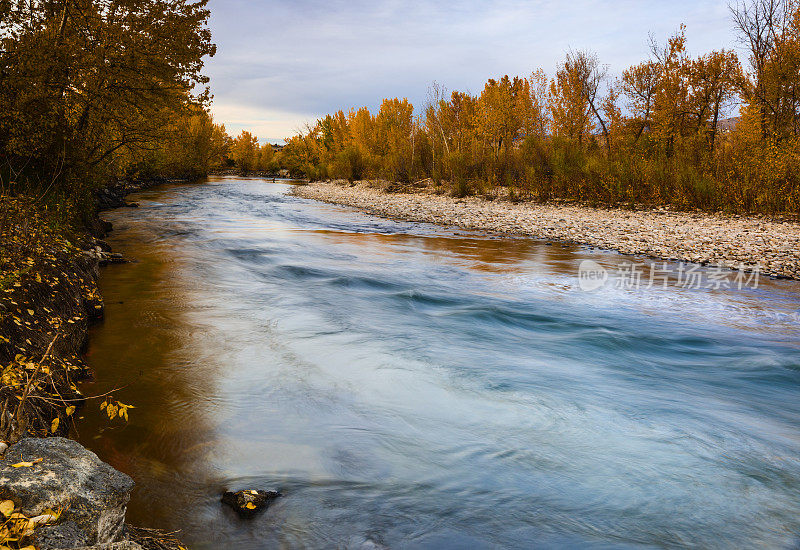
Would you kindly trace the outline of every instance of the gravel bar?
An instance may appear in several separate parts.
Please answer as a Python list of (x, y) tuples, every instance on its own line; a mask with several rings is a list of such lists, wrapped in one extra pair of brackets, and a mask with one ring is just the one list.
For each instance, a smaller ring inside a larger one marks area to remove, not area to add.
[(682, 261), (752, 271), (757, 267), (762, 274), (800, 280), (800, 226), (797, 222), (774, 220), (764, 217), (678, 212), (664, 209), (640, 210), (563, 205), (491, 201), (478, 197), (457, 198), (427, 193), (390, 193), (362, 182), (353, 185), (330, 182), (316, 182), (294, 188), (294, 194), (300, 197), (357, 208), (374, 215), (417, 222), (424, 222), (477, 230), (584, 244), (628, 254), (639, 254), (661, 259)]

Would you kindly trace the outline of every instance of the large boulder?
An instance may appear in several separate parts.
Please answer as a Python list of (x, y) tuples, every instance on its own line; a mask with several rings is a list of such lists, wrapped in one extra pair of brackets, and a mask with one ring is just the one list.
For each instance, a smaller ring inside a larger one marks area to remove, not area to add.
[[(130, 477), (114, 469), (78, 443), (69, 439), (53, 437), (44, 439), (32, 438), (23, 439), (9, 448), (0, 463), (0, 500), (13, 500), (26, 517), (40, 516), (47, 510), (64, 509), (56, 524), (42, 526), (36, 529), (36, 543), (43, 550), (110, 544), (124, 539), (124, 522), (126, 509), (134, 483)], [(15, 464), (32, 462), (31, 466), (14, 467)]]

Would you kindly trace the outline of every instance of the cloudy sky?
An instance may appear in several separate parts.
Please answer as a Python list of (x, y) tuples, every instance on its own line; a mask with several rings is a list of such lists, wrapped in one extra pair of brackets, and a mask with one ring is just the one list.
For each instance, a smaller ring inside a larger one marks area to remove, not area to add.
[(551, 74), (567, 49), (593, 49), (614, 74), (646, 57), (649, 32), (662, 41), (682, 24), (686, 24), (689, 50), (692, 54), (736, 46), (726, 0), (458, 0), (322, 0), (211, 0), (211, 26), (219, 52), (207, 65), (215, 98), (213, 109), (216, 120), (225, 124), (231, 134), (246, 128), (264, 140), (279, 141), (294, 134), (303, 124), (335, 110), (363, 106), (376, 107), (384, 97), (406, 97), (420, 107), (433, 80), (448, 88), (479, 92), (487, 78), (505, 75), (526, 75), (539, 66)]

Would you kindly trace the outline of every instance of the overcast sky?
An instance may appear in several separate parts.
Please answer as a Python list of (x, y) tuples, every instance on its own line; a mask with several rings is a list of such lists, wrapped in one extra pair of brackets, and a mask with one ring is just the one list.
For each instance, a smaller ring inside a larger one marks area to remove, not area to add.
[(214, 95), (213, 114), (233, 135), (246, 128), (263, 140), (278, 141), (294, 134), (303, 124), (335, 110), (363, 106), (376, 107), (384, 97), (407, 97), (417, 108), (423, 104), (430, 84), (435, 80), (447, 88), (479, 92), (487, 78), (505, 75), (526, 75), (539, 66), (551, 75), (567, 49), (593, 49), (614, 74), (647, 57), (647, 42), (650, 31), (662, 42), (684, 22), (687, 27), (688, 50), (693, 54), (736, 46), (726, 0), (495, 0), (425, 1), (373, 0), (211, 0), (211, 27), (219, 53), (206, 64)]

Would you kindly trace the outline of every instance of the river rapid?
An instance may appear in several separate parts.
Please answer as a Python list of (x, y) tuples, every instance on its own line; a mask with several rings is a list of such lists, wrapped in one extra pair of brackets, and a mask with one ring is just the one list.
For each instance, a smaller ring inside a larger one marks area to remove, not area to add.
[[(202, 184), (166, 186), (130, 197), (142, 206), (105, 213), (115, 228), (108, 241), (136, 263), (106, 267), (100, 280), (107, 316), (91, 333), (87, 357), (98, 378), (82, 390), (96, 395), (117, 388), (113, 397), (132, 405), (129, 422), (107, 421), (94, 401), (81, 411), (79, 439), (102, 458), (137, 480), (128, 515), (132, 524), (174, 530), (193, 548), (728, 548), (796, 548), (800, 541), (800, 282), (761, 280), (758, 288), (709, 289), (662, 285), (606, 285), (590, 292), (581, 289), (578, 276), (580, 263), (589, 259), (613, 273), (633, 261), (646, 267), (648, 261), (575, 245), (504, 237), (377, 218), (349, 209), (290, 196), (291, 183), (218, 176)], [(280, 489), (285, 495), (254, 520), (240, 520), (218, 501), (224, 489)]]

